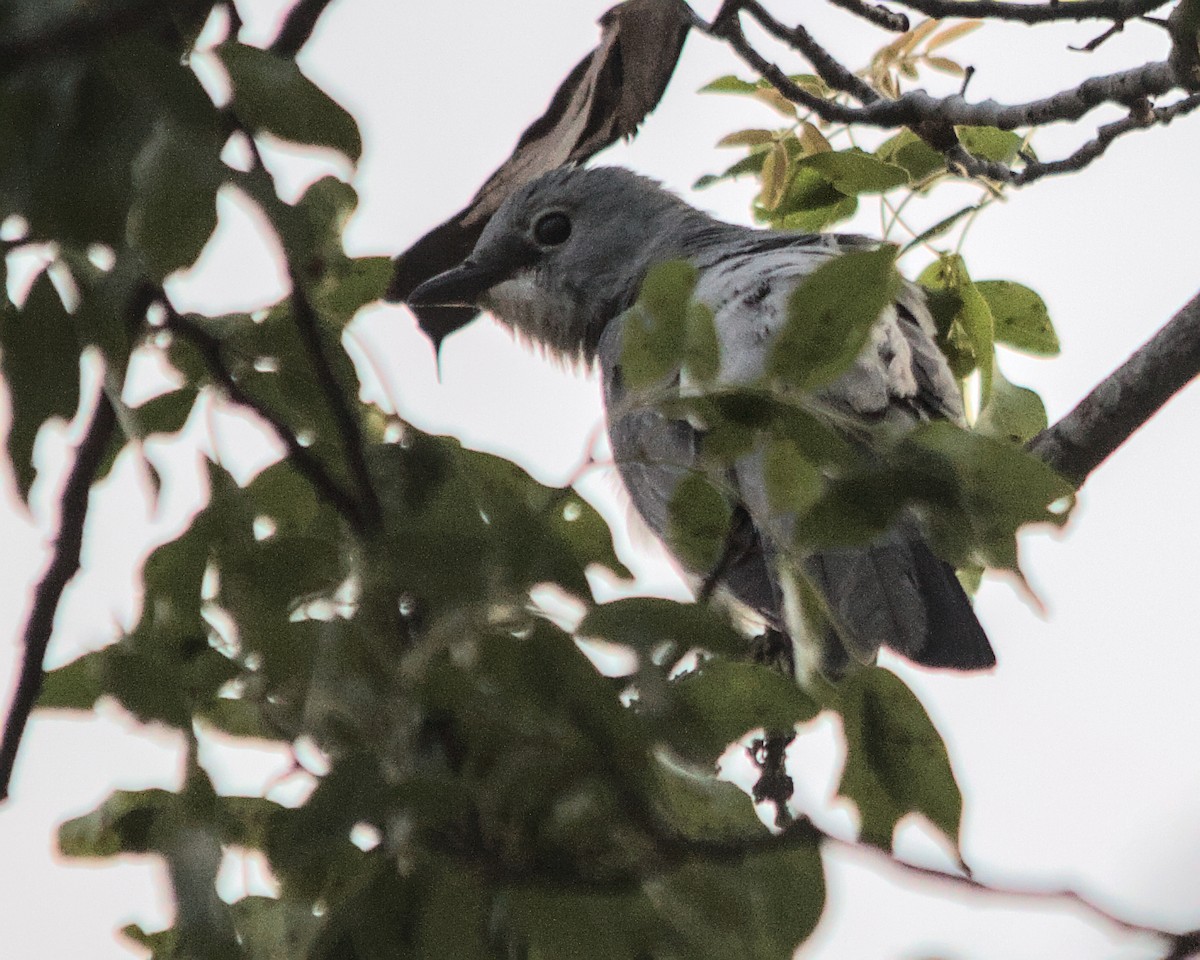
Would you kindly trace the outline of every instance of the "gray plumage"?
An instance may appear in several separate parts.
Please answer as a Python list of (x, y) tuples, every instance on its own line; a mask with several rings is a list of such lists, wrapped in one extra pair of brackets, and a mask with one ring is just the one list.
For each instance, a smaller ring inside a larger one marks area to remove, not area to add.
[[(789, 293), (820, 264), (846, 250), (871, 248), (875, 243), (863, 237), (760, 231), (716, 221), (647, 179), (620, 168), (560, 168), (518, 189), (491, 219), (466, 262), (414, 289), (410, 303), (478, 303), (530, 340), (565, 358), (599, 362), (614, 457), (635, 508), (658, 535), (667, 534), (671, 493), (698, 460), (702, 428), (632, 403), (623, 383), (621, 367), (623, 315), (636, 300), (649, 267), (682, 257), (699, 269), (695, 297), (713, 310), (720, 349), (719, 384), (750, 384), (762, 375), (770, 343), (785, 323)], [(912, 521), (907, 519), (872, 544), (799, 557), (808, 580), (823, 594), (837, 634), (823, 639), (822, 663), (828, 671), (840, 671), (848, 656), (868, 662), (882, 645), (929, 666), (975, 669), (993, 664), (991, 648), (952, 569), (932, 553)], [(919, 289), (907, 283), (874, 326), (870, 342), (846, 372), (810, 398), (837, 419), (906, 428), (931, 417), (962, 421), (961, 394), (934, 339), (933, 323)], [(740, 547), (727, 551), (722, 585), (778, 631), (797, 633), (780, 544), (789, 543), (794, 519), (770, 509), (759, 453), (752, 452), (737, 462), (732, 474), (741, 503)]]

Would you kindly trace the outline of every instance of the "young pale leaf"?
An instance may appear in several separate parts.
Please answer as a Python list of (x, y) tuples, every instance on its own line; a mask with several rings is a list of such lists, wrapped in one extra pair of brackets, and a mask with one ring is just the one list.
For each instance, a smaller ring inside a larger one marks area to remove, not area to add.
[(994, 318), (996, 340), (1021, 351), (1037, 355), (1054, 356), (1060, 352), (1060, 345), (1045, 303), (1036, 292), (1020, 284), (1009, 281), (990, 280), (977, 282), (976, 287), (987, 303)]
[(988, 402), (981, 412), (974, 426), (978, 432), (1017, 444), (1024, 444), (1046, 428), (1048, 421), (1044, 405), (1039, 395), (1032, 390), (1009, 382), (996, 367), (994, 371), (993, 388)]
[(847, 744), (847, 760), (839, 793), (856, 802), (862, 819), (861, 834), (863, 840), (889, 850), (897, 821), (908, 812), (921, 813), (957, 844), (962, 808), (962, 797), (950, 764), (946, 748), (919, 700), (896, 675), (876, 666), (853, 673), (839, 685), (843, 725)]
[(786, 385), (809, 390), (831, 381), (848, 366), (866, 345), (872, 327), (895, 294), (900, 281), (894, 267), (896, 247), (885, 245), (875, 250), (845, 253), (821, 265), (797, 287), (790, 297), (787, 322), (771, 347), (767, 362), (768, 374)]
[(909, 173), (900, 166), (888, 163), (872, 155), (853, 149), (844, 151), (815, 153), (801, 161), (803, 165), (819, 172), (840, 192), (849, 196), (863, 194), (882, 193), (909, 182)]
[(788, 183), (789, 154), (783, 143), (775, 142), (767, 153), (761, 171), (762, 189), (759, 196), (759, 203), (765, 210), (773, 210), (779, 206)]
[(759, 89), (755, 82), (743, 80), (733, 75), (726, 75), (712, 81), (699, 89), (698, 92), (732, 93), (737, 94), (752, 94)]
[(79, 368), (80, 346), (72, 323), (47, 274), (43, 272), (35, 281), (21, 310), (8, 304), (0, 318), (0, 357), (12, 404), (12, 423), (8, 437), (8, 448), (20, 494), (26, 500), (35, 475), (32, 458), (35, 439), (43, 423), (52, 417), (72, 418), (79, 403)]
[(716, 147), (747, 146), (758, 146), (773, 143), (777, 135), (772, 131), (764, 129), (746, 129), (725, 135), (716, 143)]
[(964, 22), (951, 26), (930, 38), (926, 44), (925, 50), (927, 54), (940, 47), (950, 43), (974, 31), (983, 25), (983, 20), (969, 20)]
[(329, 147), (342, 153), (352, 161), (357, 161), (361, 151), (361, 141), (357, 125), (351, 115), (304, 75), (295, 61), (258, 48), (233, 42), (226, 42), (217, 47), (215, 51), (228, 71), (233, 85), (232, 109), (242, 123), (254, 131), (266, 131), (288, 141)]
[(634, 389), (652, 386), (669, 376), (677, 369), (682, 359), (688, 335), (689, 308), (697, 277), (697, 269), (685, 261), (675, 260), (656, 265), (647, 273), (638, 300), (625, 316), (622, 349), (622, 371), (627, 383)]

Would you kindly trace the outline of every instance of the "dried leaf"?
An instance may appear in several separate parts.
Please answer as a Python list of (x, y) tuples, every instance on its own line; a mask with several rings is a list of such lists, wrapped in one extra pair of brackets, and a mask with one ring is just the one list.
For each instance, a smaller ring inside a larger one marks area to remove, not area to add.
[(925, 57), (925, 61), (930, 68), (955, 76), (961, 76), (965, 75), (965, 71), (963, 67), (955, 61), (945, 57), (935, 56)]
[(925, 52), (929, 53), (974, 31), (984, 24), (982, 20), (970, 20), (952, 26), (930, 38), (925, 48)]

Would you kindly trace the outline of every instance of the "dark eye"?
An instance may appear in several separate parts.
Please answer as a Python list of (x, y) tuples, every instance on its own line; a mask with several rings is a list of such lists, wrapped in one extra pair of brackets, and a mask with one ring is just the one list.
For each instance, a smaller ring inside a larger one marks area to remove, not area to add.
[(561, 212), (556, 211), (544, 214), (534, 223), (533, 234), (538, 243), (545, 246), (554, 246), (565, 242), (571, 234), (571, 222), (567, 215)]

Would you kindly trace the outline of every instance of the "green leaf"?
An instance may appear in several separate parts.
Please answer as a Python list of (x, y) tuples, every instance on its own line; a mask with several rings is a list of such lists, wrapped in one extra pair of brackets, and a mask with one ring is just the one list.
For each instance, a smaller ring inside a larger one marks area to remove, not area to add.
[(988, 402), (981, 412), (973, 428), (981, 433), (1017, 444), (1025, 444), (1048, 426), (1048, 420), (1044, 405), (1039, 395), (1032, 390), (1009, 382), (997, 367), (994, 371), (993, 388)]
[(839, 191), (822, 172), (800, 163), (795, 169), (777, 206), (772, 211), (756, 205), (755, 216), (761, 221), (768, 222), (777, 229), (820, 231), (836, 221), (852, 216), (857, 208), (858, 200)]
[(657, 952), (670, 937), (670, 931), (657, 916), (646, 898), (637, 893), (592, 891), (581, 892), (548, 884), (540, 886), (514, 887), (503, 892), (498, 900), (496, 913), (502, 920), (504, 931), (512, 941), (526, 948), (515, 955), (543, 960), (637, 960), (649, 956), (676, 956), (671, 952)]
[(226, 170), (219, 158), (219, 147), (213, 138), (192, 136), (188, 130), (164, 125), (158, 127), (134, 160), (132, 168), (133, 196), (127, 223), (127, 241), (141, 253), (153, 278), (160, 281), (174, 271), (192, 265), (217, 226), (216, 195)]
[(907, 172), (912, 182), (916, 183), (945, 167), (944, 157), (913, 132), (906, 128), (880, 145), (875, 152), (876, 158), (890, 165), (899, 166)]
[(495, 955), (490, 946), (491, 899), (488, 888), (474, 872), (455, 862), (451, 865), (439, 865), (427, 883), (416, 935), (417, 945), (415, 956), (423, 960), (493, 960)]
[(871, 329), (898, 290), (899, 278), (894, 267), (896, 247), (885, 245), (875, 250), (846, 253), (828, 260), (802, 281), (789, 298), (787, 322), (771, 346), (767, 362), (769, 375), (789, 386), (810, 390), (833, 380), (850, 365), (866, 345)]
[(992, 280), (976, 282), (976, 287), (987, 303), (994, 318), (996, 340), (1021, 351), (1037, 355), (1056, 356), (1060, 351), (1060, 344), (1043, 300), (1036, 292), (1016, 282)]
[(698, 92), (736, 93), (741, 94), (754, 94), (759, 88), (755, 82), (742, 80), (734, 75), (724, 75), (699, 88)]
[(972, 154), (997, 163), (1010, 164), (1016, 159), (1024, 139), (1021, 135), (1013, 131), (1007, 131), (985, 126), (960, 126), (955, 128), (961, 143)]
[(909, 182), (909, 174), (903, 167), (886, 162), (862, 151), (852, 149), (843, 151), (816, 153), (806, 157), (801, 162), (803, 166), (815, 170), (824, 176), (836, 190), (848, 196), (855, 196), (865, 193), (882, 193)]
[(701, 474), (690, 472), (680, 480), (670, 499), (667, 541), (673, 551), (688, 568), (702, 571), (711, 569), (717, 562), (724, 548), (732, 514), (732, 509), (726, 497)]
[(103, 651), (83, 655), (63, 666), (46, 673), (37, 703), (38, 709), (90, 710), (104, 691), (101, 680), (102, 675)]
[(655, 265), (649, 270), (642, 286), (638, 301), (623, 317), (622, 371), (626, 381), (632, 389), (652, 386), (672, 374), (679, 366), (687, 339), (691, 299), (698, 275), (696, 268), (685, 261), (675, 260)]
[(233, 42), (227, 42), (217, 47), (215, 51), (230, 74), (233, 85), (232, 109), (242, 123), (254, 131), (267, 131), (285, 140), (333, 148), (354, 161), (358, 160), (361, 150), (361, 140), (355, 120), (345, 110), (304, 75), (294, 60), (257, 48)]
[(70, 857), (107, 857), (122, 853), (145, 853), (160, 846), (164, 838), (164, 828), (178, 800), (178, 795), (162, 789), (151, 789), (139, 791), (114, 791), (99, 807), (87, 814), (67, 821), (59, 828), (58, 844), (61, 854)]
[(682, 756), (701, 763), (712, 763), (733, 742), (753, 730), (785, 731), (814, 718), (820, 710), (820, 706), (791, 679), (764, 665), (715, 660), (704, 663), (699, 670), (682, 676), (665, 687), (666, 701), (659, 715), (645, 715), (659, 736)]
[(134, 416), (144, 436), (157, 433), (162, 434), (174, 434), (182, 430), (194, 406), (198, 392), (192, 387), (184, 387), (160, 395), (151, 399), (134, 409)]
[(922, 814), (957, 844), (963, 800), (952, 770), (946, 748), (919, 700), (895, 675), (877, 666), (858, 670), (839, 684), (842, 717), (848, 752), (840, 793), (856, 802), (862, 819), (861, 839), (889, 850), (897, 821), (910, 811)]
[(971, 278), (962, 257), (956, 254), (946, 254), (922, 271), (917, 282), (926, 289), (931, 312), (938, 327), (939, 342), (956, 376), (963, 378), (977, 368), (981, 376), (980, 403), (986, 405), (991, 392), (994, 363), (995, 324), (988, 302)]
[(57, 416), (69, 419), (75, 414), (79, 401), (79, 366), (80, 346), (72, 323), (47, 274), (43, 272), (34, 282), (23, 308), (19, 310), (9, 304), (0, 318), (0, 357), (12, 404), (12, 423), (8, 438), (8, 448), (21, 497), (27, 500), (35, 475), (32, 459), (35, 438), (46, 419)]
[(710, 767), (700, 768), (685, 763), (658, 750), (653, 768), (656, 790), (655, 801), (661, 815), (678, 835), (703, 841), (729, 841), (762, 839), (767, 829), (756, 814), (751, 797), (733, 783), (718, 778)]
[(746, 653), (747, 641), (733, 627), (725, 617), (706, 604), (685, 603), (659, 598), (640, 597), (615, 600), (592, 608), (576, 629), (576, 635), (585, 638), (602, 638), (611, 642), (632, 647), (643, 655), (657, 657), (665, 645), (671, 648), (676, 659), (692, 649), (699, 648), (714, 653), (735, 656)]
[(231, 908), (240, 943), (248, 956), (258, 960), (297, 960), (308, 955), (309, 948), (315, 937), (320, 921), (309, 904), (260, 896), (246, 896), (234, 903)]
[(695, 859), (670, 872), (645, 882), (646, 893), (675, 933), (686, 941), (685, 952), (672, 954), (715, 960), (736, 957), (751, 960), (788, 960), (813, 931), (822, 914), (825, 898), (823, 870), (816, 838), (802, 839), (799, 831), (780, 839), (780, 847), (749, 854), (735, 861)]
[(763, 477), (770, 508), (782, 514), (802, 514), (810, 508), (820, 494), (823, 480), (819, 466), (806, 457), (797, 443), (789, 438), (777, 438), (770, 441), (763, 451)]
[[(942, 479), (952, 477), (959, 489), (954, 503), (932, 499), (926, 518), (939, 552), (958, 567), (979, 561), (987, 566), (1018, 570), (1016, 531), (1026, 523), (1045, 522), (1060, 526), (1065, 523), (1074, 500), (1074, 487), (1041, 461), (1019, 447), (975, 432), (962, 430), (947, 422), (922, 424), (900, 444), (897, 457), (913, 466), (929, 470), (939, 463)], [(964, 541), (974, 546), (966, 555), (960, 552)]]
[(705, 304), (693, 301), (688, 308), (683, 362), (684, 370), (689, 379), (703, 385), (710, 384), (718, 375), (720, 364), (720, 347), (712, 309)]

